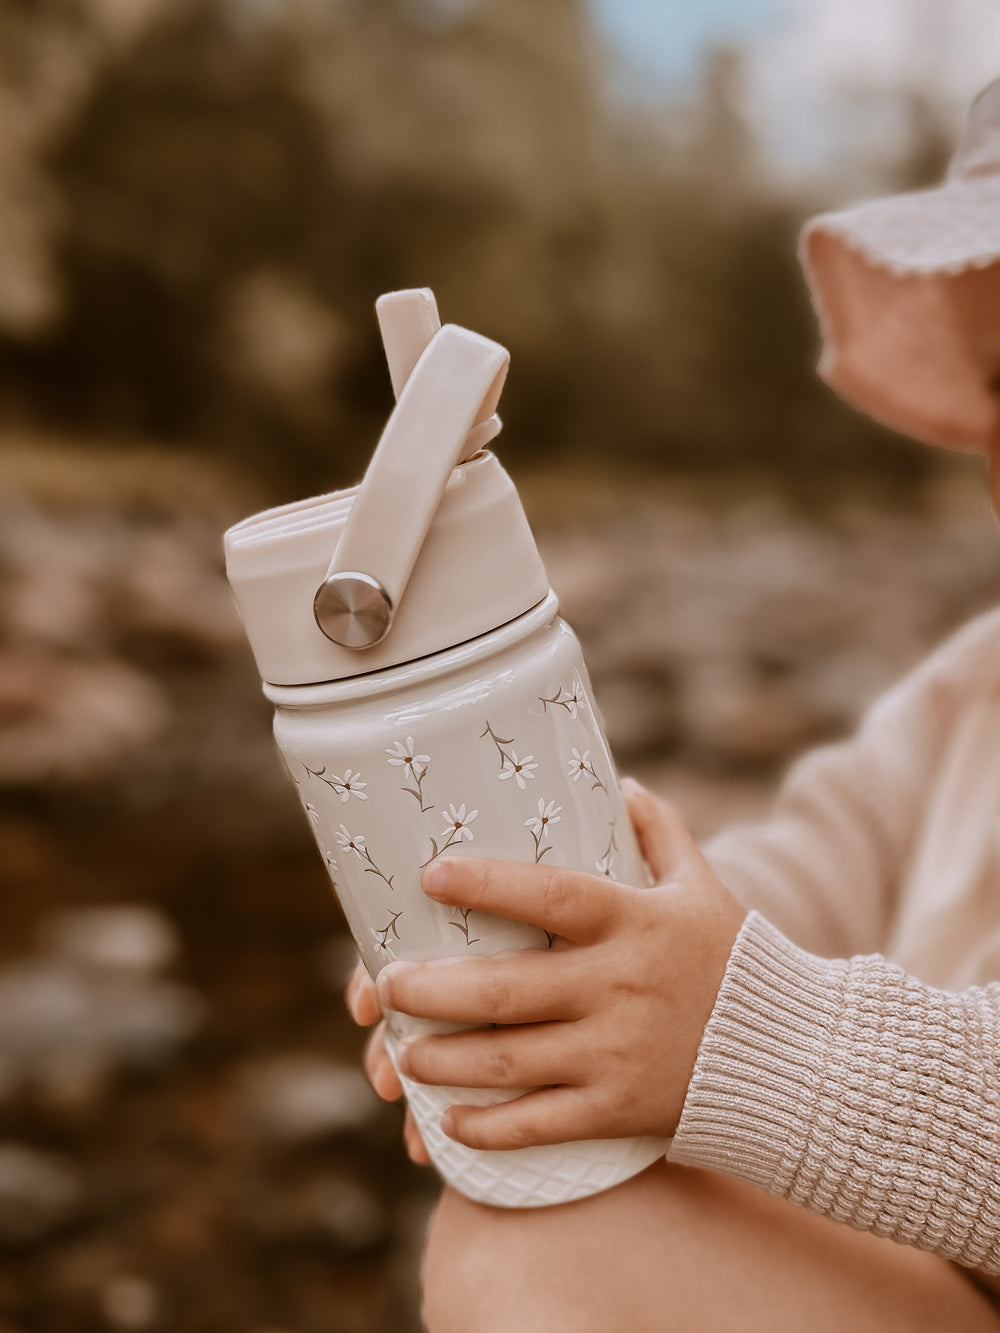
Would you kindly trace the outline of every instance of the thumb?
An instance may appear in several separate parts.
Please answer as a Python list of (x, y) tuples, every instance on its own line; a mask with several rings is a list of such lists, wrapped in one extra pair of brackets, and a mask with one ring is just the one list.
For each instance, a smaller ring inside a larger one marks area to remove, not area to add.
[(682, 863), (699, 854), (697, 846), (683, 821), (674, 809), (631, 778), (624, 778), (621, 784), (629, 815), (643, 854), (657, 882), (661, 882), (676, 873)]

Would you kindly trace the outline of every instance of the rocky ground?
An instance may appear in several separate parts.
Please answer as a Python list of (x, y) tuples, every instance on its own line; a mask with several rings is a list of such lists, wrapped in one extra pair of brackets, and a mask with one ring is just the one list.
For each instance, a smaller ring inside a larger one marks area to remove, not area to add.
[[(142, 465), (17, 449), (7, 453), (0, 505), (0, 1279), (0, 1333), (88, 1333), (106, 1329), (198, 1333), (407, 1333), (417, 1329), (414, 1268), (434, 1181), (407, 1163), (398, 1143), (399, 1112), (379, 1105), (357, 1071), (361, 1039), (343, 1013), (339, 993), (353, 958), (308, 835), (270, 747), (268, 717), (223, 580), (218, 535), (256, 497), (231, 498), (222, 480), (151, 454)], [(998, 599), (1000, 545), (978, 476), (959, 465), (917, 494), (869, 494), (861, 481), (809, 496), (782, 496), (752, 477), (716, 484), (561, 473), (520, 479), (564, 613), (580, 633), (619, 763), (679, 802), (699, 832), (763, 809), (780, 769), (797, 750), (848, 728), (863, 704), (961, 620)]]

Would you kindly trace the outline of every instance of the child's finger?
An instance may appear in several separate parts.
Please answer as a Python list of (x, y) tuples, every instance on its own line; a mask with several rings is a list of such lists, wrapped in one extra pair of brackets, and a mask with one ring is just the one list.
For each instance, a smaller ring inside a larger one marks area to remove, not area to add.
[(379, 1021), (382, 1016), (374, 983), (363, 965), (359, 963), (349, 981), (345, 991), (345, 1004), (354, 1021), (361, 1026), (369, 1026)]
[(607, 1136), (607, 1127), (599, 1108), (585, 1090), (573, 1087), (559, 1087), (530, 1092), (511, 1101), (487, 1107), (455, 1105), (447, 1110), (441, 1120), (441, 1128), (445, 1134), (468, 1147), (485, 1150), (512, 1150), (532, 1146), (548, 1145)]
[(396, 1052), (401, 1072), (421, 1084), (452, 1087), (521, 1089), (573, 1083), (584, 1064), (586, 1052), (580, 1050), (581, 1040), (572, 1030), (578, 1025), (548, 1023), (509, 1028), (491, 1029), (440, 1036), (410, 1037), (401, 1042)]
[(365, 1072), (373, 1088), (379, 1097), (386, 1101), (395, 1102), (403, 1095), (402, 1085), (388, 1052), (385, 1042), (385, 1025), (383, 1021), (371, 1034), (366, 1045), (363, 1059)]
[(620, 886), (604, 879), (555, 866), (485, 859), (449, 857), (436, 861), (423, 871), (422, 886), (427, 896), (444, 903), (534, 924), (577, 943), (588, 943), (607, 934), (617, 917), (621, 894)]
[(407, 1110), (404, 1122), (404, 1140), (408, 1155), (413, 1162), (418, 1165), (427, 1165), (431, 1162), (429, 1154), (411, 1111)]
[(629, 814), (644, 856), (657, 882), (665, 881), (689, 855), (697, 852), (696, 845), (683, 821), (674, 809), (631, 778), (624, 778), (621, 783), (621, 789), (626, 801)]
[(485, 958), (452, 958), (423, 963), (394, 962), (382, 970), (377, 985), (379, 999), (384, 1008), (418, 1017), (455, 1022), (513, 1024), (579, 1018), (589, 1010), (588, 999), (593, 984), (582, 974), (579, 951), (551, 953), (537, 949)]

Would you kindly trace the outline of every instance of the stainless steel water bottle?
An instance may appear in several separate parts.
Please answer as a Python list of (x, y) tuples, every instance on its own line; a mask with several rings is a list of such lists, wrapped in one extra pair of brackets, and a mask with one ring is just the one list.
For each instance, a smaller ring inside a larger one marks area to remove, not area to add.
[[(225, 534), (228, 573), (275, 718), (275, 735), (363, 961), (373, 978), (387, 962), (551, 947), (552, 941), (537, 927), (433, 903), (420, 890), (421, 869), (441, 855), (471, 855), (558, 864), (640, 886), (649, 883), (621, 796), (577, 639), (562, 619), (512, 481), (486, 446), (500, 428), (495, 412), (509, 362), (505, 348), (466, 330), (439, 324), (432, 294), (426, 290), (388, 294), (376, 303), (397, 401), (360, 487), (263, 512)], [(496, 1205), (526, 1207), (568, 1202), (619, 1184), (663, 1155), (667, 1144), (657, 1139), (591, 1141), (502, 1152), (469, 1150), (441, 1133), (440, 1116), (451, 1103), (489, 1104), (518, 1093), (423, 1086), (404, 1079), (408, 1100), (436, 1167), (448, 1182), (471, 1198)], [(409, 1032), (453, 1029), (389, 1013), (389, 1046)]]

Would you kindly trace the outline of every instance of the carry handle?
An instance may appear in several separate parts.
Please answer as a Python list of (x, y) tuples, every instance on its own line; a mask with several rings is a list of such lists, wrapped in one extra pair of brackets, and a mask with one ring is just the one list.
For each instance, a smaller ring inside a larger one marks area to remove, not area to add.
[(402, 388), (359, 489), (329, 569), (314, 598), (314, 616), (321, 631), (336, 644), (360, 650), (378, 644), (389, 632), (407, 583), (454, 467), (466, 457), (467, 439), (475, 423), (493, 415), (508, 371), (509, 353), (501, 345), (456, 325), (446, 325), (433, 335)]
[[(430, 287), (400, 290), (384, 294), (376, 300), (375, 307), (394, 394), (398, 398), (424, 350), (441, 326), (436, 300)], [(502, 431), (502, 422), (496, 411), (499, 395), (495, 401), (486, 400), (468, 437), (460, 462), (487, 446)]]

